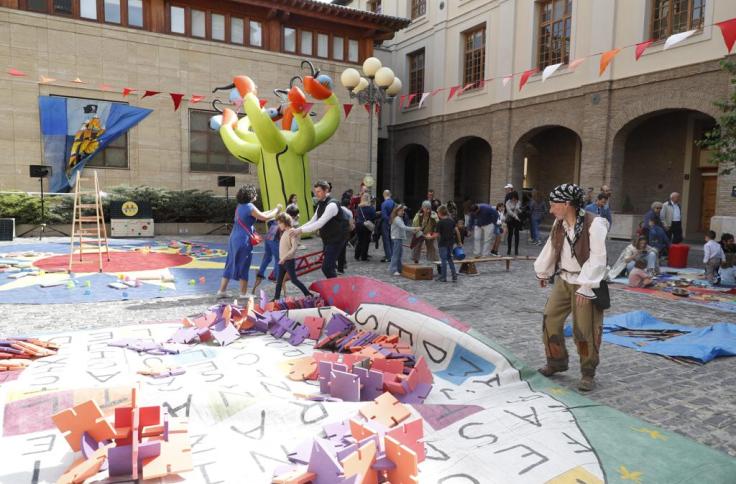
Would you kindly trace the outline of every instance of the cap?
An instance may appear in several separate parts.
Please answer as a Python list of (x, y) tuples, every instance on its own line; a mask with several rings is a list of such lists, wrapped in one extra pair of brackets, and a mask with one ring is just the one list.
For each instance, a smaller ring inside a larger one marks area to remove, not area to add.
[(510, 188), (514, 188), (512, 184), (511, 183), (507, 183), (504, 187), (504, 189)]

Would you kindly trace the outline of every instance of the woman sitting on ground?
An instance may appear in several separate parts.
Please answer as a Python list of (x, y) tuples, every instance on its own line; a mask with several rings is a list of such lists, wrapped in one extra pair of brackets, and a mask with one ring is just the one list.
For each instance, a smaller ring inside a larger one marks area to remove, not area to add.
[(650, 220), (653, 220), (655, 225), (663, 227), (662, 221), (660, 216), (663, 205), (661, 202), (656, 201), (651, 204), (650, 209), (644, 215), (643, 221), (641, 225), (641, 229), (642, 233), (639, 235), (648, 236), (649, 228), (649, 224)]
[(624, 249), (616, 262), (609, 271), (608, 280), (612, 280), (629, 272), (634, 268), (635, 261), (643, 256), (647, 261), (646, 269), (651, 275), (659, 272), (658, 254), (657, 250), (649, 245), (646, 237), (639, 237), (638, 239), (634, 239), (631, 244)]

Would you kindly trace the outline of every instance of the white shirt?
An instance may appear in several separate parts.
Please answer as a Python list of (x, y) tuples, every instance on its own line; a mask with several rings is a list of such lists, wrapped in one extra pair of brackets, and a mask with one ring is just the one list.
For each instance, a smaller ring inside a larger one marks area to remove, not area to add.
[(675, 222), (680, 222), (681, 220), (681, 212), (679, 204), (674, 204), (676, 203), (671, 202), (673, 210), (672, 221)]
[[(596, 298), (592, 290), (599, 287), (601, 280), (605, 277), (607, 269), (607, 260), (605, 243), (609, 225), (607, 219), (600, 217), (595, 217), (589, 229), (590, 251), (589, 259), (581, 267), (576, 259), (572, 255), (570, 244), (564, 239), (560, 261), (560, 277), (568, 283), (581, 286), (576, 293), (591, 299)], [(556, 256), (552, 243), (553, 238), (549, 237), (542, 251), (534, 263), (534, 269), (538, 279), (550, 279), (555, 273)], [(561, 222), (569, 238), (574, 240), (574, 226), (568, 227), (567, 222), (555, 220), (553, 227)]]
[[(311, 220), (300, 227), (301, 231), (307, 233), (314, 232), (320, 229), (332, 218), (338, 214), (336, 203), (329, 203), (325, 209), (321, 217), (317, 218), (317, 214), (316, 210)], [(352, 218), (352, 214), (348, 208), (344, 207), (340, 207), (345, 214), (348, 220)]]
[(704, 256), (703, 263), (707, 263), (711, 258), (718, 258), (722, 260), (725, 259), (725, 255), (720, 244), (714, 240), (710, 240), (704, 244)]

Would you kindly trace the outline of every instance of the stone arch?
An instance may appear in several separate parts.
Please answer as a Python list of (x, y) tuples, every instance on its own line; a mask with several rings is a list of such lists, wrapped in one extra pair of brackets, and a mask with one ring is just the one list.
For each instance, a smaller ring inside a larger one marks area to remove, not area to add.
[(465, 199), (469, 198), (477, 202), (488, 203), (490, 199), (492, 152), (491, 144), (482, 137), (474, 136), (465, 136), (452, 142), (446, 151), (445, 162), (447, 180), (451, 182), (451, 196), (447, 198), (453, 200), (460, 208)]
[(402, 147), (398, 152), (396, 158), (397, 163), (396, 170), (396, 186), (395, 195), (404, 203), (413, 209), (425, 198), (428, 187), (429, 165), (429, 151), (423, 144), (417, 143), (411, 143)]

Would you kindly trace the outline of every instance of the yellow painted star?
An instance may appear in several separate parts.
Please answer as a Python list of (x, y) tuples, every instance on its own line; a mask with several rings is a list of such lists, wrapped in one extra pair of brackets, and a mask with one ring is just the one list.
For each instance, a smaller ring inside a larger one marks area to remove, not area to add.
[(551, 393), (555, 395), (560, 396), (564, 395), (568, 393), (568, 390), (559, 387), (556, 387), (552, 388), (548, 388), (547, 390)]
[(648, 434), (652, 439), (665, 441), (669, 438), (659, 432), (660, 431), (645, 428), (641, 427), (643, 428), (632, 428), (632, 430), (639, 432)]
[(625, 466), (621, 465), (619, 469), (620, 476), (622, 480), (629, 480), (638, 484), (641, 484), (642, 473), (638, 471), (629, 471)]

